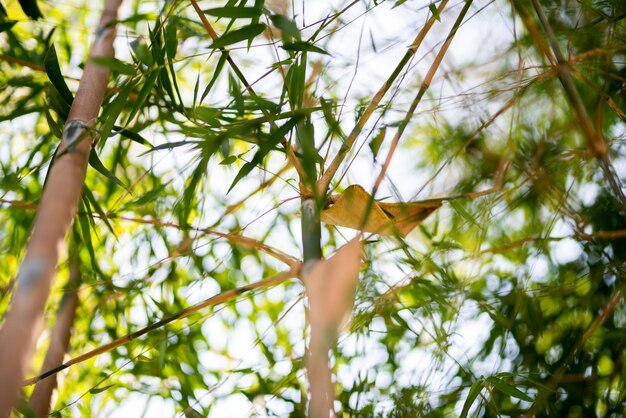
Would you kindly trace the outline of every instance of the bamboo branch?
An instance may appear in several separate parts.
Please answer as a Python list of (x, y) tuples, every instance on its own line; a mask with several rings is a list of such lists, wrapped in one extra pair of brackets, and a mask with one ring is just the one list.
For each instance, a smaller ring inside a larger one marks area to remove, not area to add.
[[(156, 219), (148, 219), (128, 217), (112, 214), (106, 214), (105, 219), (115, 219), (142, 224), (147, 224), (162, 227), (168, 227), (180, 229), (186, 229), (217, 236), (238, 244), (244, 247), (262, 251), (287, 265), (292, 268), (299, 263), (298, 259), (255, 239), (244, 236), (226, 232), (221, 232), (210, 228), (192, 227), (184, 227), (176, 223), (163, 221)], [(34, 203), (18, 201), (14, 201), (5, 199), (0, 199), (0, 203), (4, 203), (16, 208), (29, 209), (36, 209), (38, 206)], [(103, 219), (98, 213), (90, 213), (94, 218)], [(85, 214), (80, 211), (79, 214)]]
[[(191, 227), (190, 229), (195, 231), (220, 237), (236, 243), (248, 248), (262, 251), (293, 268), (299, 264), (299, 260), (279, 250), (269, 246), (260, 241), (247, 237), (230, 233), (220, 232), (212, 229), (206, 228)], [(118, 219), (143, 224), (148, 224), (160, 227), (171, 227), (179, 229), (183, 228), (179, 224), (152, 219), (135, 218), (113, 215), (107, 215), (107, 219)], [(100, 215), (94, 213), (92, 216), (97, 217)]]
[(465, 4), (457, 18), (444, 43), (439, 51), (421, 84), (420, 88), (409, 109), (406, 113), (404, 118), (399, 125), (392, 141), (389, 151), (374, 185), (371, 195), (372, 195), (371, 204), (389, 166), (400, 139), (411, 120), (418, 105), (431, 84), (434, 77), (448, 49), (464, 19), (472, 3), (472, 0), (466, 0)]
[(298, 269), (291, 269), (291, 270), (279, 273), (272, 277), (253, 283), (223, 292), (207, 299), (181, 311), (173, 315), (99, 347), (72, 359), (35, 377), (23, 381), (24, 386), (31, 385), (60, 372), (74, 365), (92, 358), (126, 344), (148, 333), (178, 320), (185, 318), (206, 308), (214, 306), (228, 301), (253, 290), (275, 286), (280, 284), (290, 279), (298, 276)]
[(21, 66), (29, 68), (35, 71), (41, 72), (45, 72), (45, 68), (43, 66), (13, 57), (9, 55), (4, 54), (0, 54), (0, 60), (2, 60), (10, 63), (17, 64)]
[[(0, 333), (0, 369), (3, 375), (0, 381), (0, 417), (8, 417), (17, 401), (21, 383), (30, 363), (37, 339), (41, 331), (45, 304), (49, 294), (60, 252), (64, 244), (65, 236), (76, 213), (93, 139), (86, 128), (97, 118), (106, 89), (110, 70), (94, 63), (89, 59), (86, 64), (81, 81), (68, 117), (60, 149), (62, 155), (51, 166), (31, 235), (18, 276), (18, 285), (13, 297), (12, 304)], [(107, 0), (101, 16), (94, 43), (91, 48), (90, 57), (114, 57), (113, 43), (116, 34), (112, 24), (117, 18), (117, 11), (121, 0)], [(67, 128), (79, 126), (79, 130)]]
[[(378, 106), (385, 94), (389, 90), (400, 73), (414, 55), (432, 26), (438, 18), (434, 15), (432, 15), (413, 41), (409, 48), (392, 73), (379, 89), (372, 99), (354, 127), (350, 133), (318, 182), (318, 192), (325, 193), (338, 169), (352, 147), (363, 128)], [(447, 0), (442, 0), (438, 7), (438, 14), (440, 15), (447, 3)]]
[[(70, 277), (62, 298), (61, 305), (57, 314), (55, 324), (52, 330), (48, 349), (41, 370), (41, 374), (61, 363), (68, 349), (78, 301), (77, 287), (80, 279), (80, 273), (76, 262), (74, 260), (70, 267)], [(29, 405), (32, 411), (39, 417), (47, 417), (54, 403), (53, 399), (53, 395), (58, 385), (58, 378), (52, 376), (37, 383), (29, 399)]]

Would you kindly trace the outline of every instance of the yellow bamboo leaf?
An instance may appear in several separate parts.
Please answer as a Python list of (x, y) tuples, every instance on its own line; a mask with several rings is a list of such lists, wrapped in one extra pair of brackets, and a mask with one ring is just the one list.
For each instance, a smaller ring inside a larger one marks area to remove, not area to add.
[(366, 221), (363, 223), (371, 196), (359, 185), (350, 185), (330, 207), (322, 211), (321, 216), (322, 221), (329, 224), (385, 235), (393, 235), (398, 232), (404, 238), (429, 215), (442, 205), (441, 200), (436, 200), (420, 202), (390, 203), (373, 202)]

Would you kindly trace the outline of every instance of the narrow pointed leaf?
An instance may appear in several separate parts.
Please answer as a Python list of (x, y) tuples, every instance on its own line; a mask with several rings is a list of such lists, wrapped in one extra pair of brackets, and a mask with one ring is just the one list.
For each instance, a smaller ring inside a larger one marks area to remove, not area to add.
[(113, 71), (121, 74), (128, 75), (132, 76), (137, 74), (137, 68), (129, 64), (123, 62), (115, 58), (109, 57), (92, 57), (90, 60), (100, 66), (107, 68)]
[(39, 8), (36, 0), (18, 0), (21, 7), (25, 14), (32, 19), (36, 20), (42, 18), (43, 16)]
[(500, 391), (505, 394), (528, 402), (532, 402), (534, 401), (531, 397), (526, 394), (497, 376), (492, 376), (487, 379), (494, 387)]
[(132, 121), (139, 111), (152, 91), (155, 84), (158, 78), (159, 74), (157, 71), (151, 73), (147, 78), (145, 83), (135, 102), (127, 119), (127, 124)]
[(100, 160), (96, 152), (92, 150), (89, 157), (89, 165), (95, 169), (100, 173), (118, 185), (126, 190), (130, 193), (130, 190), (125, 186), (123, 182), (116, 177), (111, 171), (106, 168)]
[(219, 7), (208, 9), (203, 11), (204, 13), (215, 17), (232, 18), (252, 18), (259, 17), (262, 13), (262, 9), (255, 7)]
[(219, 38), (212, 43), (209, 47), (212, 48), (222, 48), (229, 45), (246, 40), (251, 40), (260, 34), (265, 30), (266, 26), (263, 24), (252, 24), (243, 27), (239, 29), (233, 30), (224, 34)]
[(116, 386), (113, 384), (98, 388), (97, 387), (95, 388), (90, 389), (89, 392), (91, 394), (97, 394), (105, 391), (114, 386)]
[(299, 40), (301, 36), (300, 31), (296, 23), (292, 20), (282, 15), (271, 15), (270, 19), (275, 27), (281, 30), (282, 33), (292, 37)]
[(369, 142), (369, 146), (372, 152), (374, 160), (377, 156), (381, 146), (384, 140), (386, 132), (386, 127), (382, 127), (379, 131)]
[(297, 41), (295, 42), (285, 43), (280, 47), (288, 51), (297, 51), (304, 52), (302, 51), (313, 52), (318, 53), (326, 55), (330, 55), (328, 52), (321, 48), (316, 46), (310, 42), (302, 41)]
[(469, 411), (475, 400), (478, 396), (483, 388), (484, 383), (484, 379), (480, 378), (472, 383), (467, 397), (464, 403), (462, 411), (459, 418), (467, 418)]
[(60, 69), (59, 63), (54, 45), (50, 45), (44, 57), (44, 67), (50, 81), (62, 98), (63, 98), (67, 105), (71, 105), (73, 101), (73, 95), (65, 82)]

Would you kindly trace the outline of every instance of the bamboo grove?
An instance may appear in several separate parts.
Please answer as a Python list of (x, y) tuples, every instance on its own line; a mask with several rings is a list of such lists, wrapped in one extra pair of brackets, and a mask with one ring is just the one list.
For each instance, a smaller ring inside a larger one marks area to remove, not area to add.
[(620, 0), (375, 0), (324, 2), (261, 0), (58, 1), (0, 1), (0, 417), (86, 416), (469, 417), (622, 417), (626, 411), (626, 314), (624, 270), (626, 234), (625, 158), (626, 118), (626, 5)]

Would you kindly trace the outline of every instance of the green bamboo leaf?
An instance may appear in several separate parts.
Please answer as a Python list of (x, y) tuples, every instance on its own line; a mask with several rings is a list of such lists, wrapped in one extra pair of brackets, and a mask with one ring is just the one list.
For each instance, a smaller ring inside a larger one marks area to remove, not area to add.
[(159, 72), (153, 71), (147, 78), (142, 89), (139, 94), (135, 102), (127, 119), (126, 125), (128, 125), (134, 118), (152, 91), (155, 84), (159, 76)]
[(95, 197), (89, 188), (84, 187), (83, 194), (84, 192), (84, 197), (89, 203), (93, 208), (99, 216), (100, 218), (105, 224), (114, 237), (116, 236), (115, 232), (108, 218), (100, 205), (95, 198)]
[(369, 142), (369, 146), (372, 152), (374, 160), (376, 160), (377, 155), (384, 140), (386, 132), (386, 127), (382, 127), (379, 131)]
[(142, 38), (137, 38), (130, 43), (131, 49), (134, 57), (138, 62), (142, 63), (148, 67), (150, 67), (154, 64), (154, 60), (149, 48), (146, 43)]
[(17, 22), (18, 21), (10, 20), (6, 20), (8, 21), (0, 22), (0, 33), (11, 29)]
[(36, 0), (18, 0), (21, 7), (25, 14), (32, 19), (36, 20), (42, 18), (43, 16), (39, 8)]
[(204, 13), (215, 17), (232, 18), (252, 18), (259, 17), (262, 13), (262, 9), (255, 7), (219, 7), (208, 9), (203, 11)]
[(293, 58), (290, 57), (290, 58), (273, 63), (271, 66), (272, 69), (276, 69), (283, 66), (290, 65), (293, 63)]
[(164, 37), (165, 44), (165, 48), (167, 55), (170, 60), (174, 60), (175, 58), (178, 44), (177, 33), (178, 19), (172, 17), (165, 28)]
[(125, 107), (130, 94), (135, 87), (136, 83), (135, 81), (129, 81), (122, 87), (117, 95), (104, 107), (101, 119), (104, 120), (100, 128), (100, 133), (102, 138), (107, 139), (110, 135), (113, 128), (120, 114)]
[(152, 144), (142, 136), (136, 132), (118, 126), (114, 126), (114, 130), (122, 136), (132, 141), (140, 144), (150, 148), (155, 148)]
[(486, 380), (490, 383), (497, 389), (505, 394), (525, 401), (531, 402), (535, 401), (531, 397), (526, 394), (510, 384), (496, 376), (491, 376)]
[(282, 126), (276, 129), (270, 134), (269, 138), (260, 145), (252, 160), (244, 164), (229, 187), (227, 193), (229, 193), (239, 181), (247, 176), (257, 165), (261, 164), (266, 155), (287, 135), (289, 131), (295, 127), (297, 123), (301, 121), (303, 117), (302, 115), (297, 115), (292, 118)]
[(470, 409), (475, 400), (478, 396), (483, 388), (484, 384), (484, 379), (480, 378), (472, 383), (466, 400), (463, 406), (462, 412), (459, 417), (462, 418), (467, 418)]
[(246, 40), (251, 40), (260, 34), (265, 30), (266, 26), (263, 24), (251, 24), (235, 30), (226, 33), (212, 43), (208, 48), (222, 48), (229, 45)]
[(79, 238), (78, 242), (82, 242), (84, 248), (86, 248), (89, 254), (92, 266), (97, 271), (96, 257), (94, 248), (91, 237), (91, 230), (95, 230), (95, 223), (93, 219), (93, 214), (88, 200), (83, 195), (80, 202), (83, 213), (78, 215), (78, 225), (80, 228), (80, 236), (77, 229), (74, 230), (76, 234)]
[(170, 142), (163, 144), (158, 145), (145, 152), (140, 155), (142, 156), (156, 151), (163, 150), (167, 150), (187, 145), (192, 145), (196, 146), (202, 142), (198, 140), (186, 140), (184, 141)]
[(51, 45), (46, 52), (44, 59), (44, 67), (50, 81), (64, 101), (69, 105), (71, 105), (73, 101), (73, 95), (65, 82), (61, 72), (59, 63), (54, 45)]
[(320, 48), (309, 42), (303, 41), (296, 41), (292, 42), (285, 43), (280, 47), (288, 51), (295, 51), (304, 52), (302, 51), (313, 52), (327, 55), (331, 55), (328, 52), (321, 48)]
[(257, 164), (261, 162), (262, 158), (257, 158), (257, 155), (259, 155), (258, 151), (252, 161), (245, 163), (235, 177), (228, 190), (227, 194), (232, 190), (239, 181), (247, 176), (257, 165)]
[(336, 118), (334, 114), (334, 109), (336, 106), (336, 102), (322, 98), (321, 97), (320, 103), (325, 120), (332, 132), (342, 138), (345, 138), (345, 135), (341, 129), (340, 125)]
[(218, 118), (221, 113), (221, 109), (212, 108), (201, 106), (195, 108), (193, 112), (196, 118), (210, 125), (219, 124)]
[(116, 386), (113, 384), (98, 388), (97, 387), (95, 388), (90, 389), (89, 392), (91, 394), (97, 394), (105, 391), (114, 386)]
[(137, 68), (122, 61), (112, 57), (93, 57), (89, 60), (100, 66), (104, 67), (121, 74), (128, 75), (132, 76), (137, 74), (138, 72)]
[(47, 121), (50, 130), (54, 136), (60, 139), (62, 138), (62, 129), (59, 125), (54, 119), (48, 107), (46, 107), (45, 112), (46, 121)]
[(95, 150), (91, 150), (89, 158), (89, 165), (95, 169), (100, 173), (112, 181), (116, 184), (123, 188), (128, 192), (131, 193), (129, 189), (125, 186), (123, 182), (116, 177), (111, 171), (106, 168), (100, 160)]
[(59, 123), (64, 122), (68, 115), (70, 110), (70, 105), (63, 98), (54, 86), (49, 82), (45, 82), (44, 86), (44, 90), (46, 98), (46, 102), (49, 108), (55, 111), (59, 117)]
[(222, 160), (219, 164), (222, 165), (229, 165), (233, 163), (237, 160), (237, 156), (233, 155), (229, 155), (229, 156)]
[(212, 77), (210, 81), (205, 88), (202, 94), (200, 100), (201, 104), (205, 98), (213, 87), (227, 60), (227, 54), (222, 54), (219, 59), (217, 63)]
[(292, 20), (282, 15), (275, 14), (277, 15), (271, 15), (270, 19), (275, 27), (281, 30), (282, 33), (289, 36), (299, 40), (301, 36), (300, 31), (296, 23)]
[(162, 184), (146, 193), (138, 198), (127, 203), (123, 205), (122, 210), (124, 210), (135, 207), (141, 207), (151, 202), (155, 201), (155, 199), (159, 197), (164, 191), (169, 182), (168, 183)]
[(435, 4), (433, 3), (432, 3), (428, 5), (429, 9), (435, 18), (436, 20), (440, 21), (440, 17), (439, 12)]

